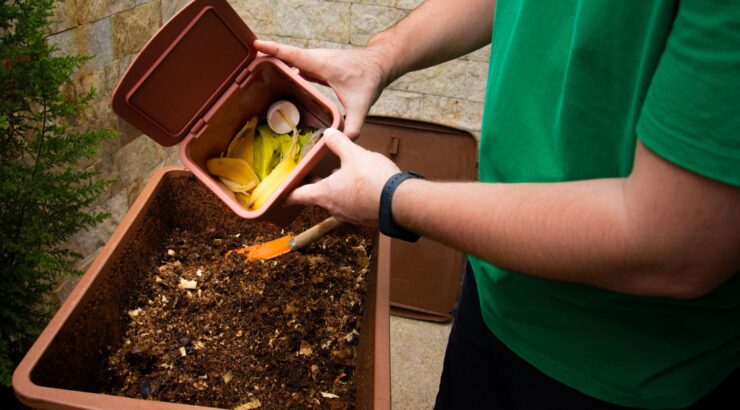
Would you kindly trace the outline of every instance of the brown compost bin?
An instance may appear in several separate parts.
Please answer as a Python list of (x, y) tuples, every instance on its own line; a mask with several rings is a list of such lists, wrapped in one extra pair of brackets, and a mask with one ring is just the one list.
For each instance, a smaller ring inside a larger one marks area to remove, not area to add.
[[(123, 313), (136, 284), (149, 272), (168, 234), (175, 229), (201, 230), (210, 225), (248, 226), (251, 222), (236, 215), (187, 171), (172, 167), (160, 171), (153, 177), (74, 290), (41, 334), (14, 372), (13, 386), (17, 396), (23, 403), (34, 408), (53, 409), (158, 409), (195, 408), (189, 405), (143, 400), (95, 393), (107, 352), (120, 345), (126, 321)], [(390, 409), (389, 274), (388, 259), (373, 257), (369, 276), (368, 291), (361, 325), (356, 369), (357, 409)], [(380, 237), (373, 256), (388, 251), (389, 239)]]
[[(390, 289), (391, 311), (393, 315), (437, 322), (446, 322), (452, 319), (451, 311), (456, 305), (462, 275), (467, 259), (461, 251), (427, 238), (421, 238), (417, 243), (411, 243), (396, 239), (391, 240), (390, 250), (380, 255), (381, 263), (390, 263)], [(401, 169), (415, 171), (429, 179), (443, 181), (474, 181), (477, 175), (477, 144), (474, 137), (468, 132), (445, 126), (425, 122), (385, 117), (368, 117), (356, 142), (366, 148), (383, 154), (394, 161)]]

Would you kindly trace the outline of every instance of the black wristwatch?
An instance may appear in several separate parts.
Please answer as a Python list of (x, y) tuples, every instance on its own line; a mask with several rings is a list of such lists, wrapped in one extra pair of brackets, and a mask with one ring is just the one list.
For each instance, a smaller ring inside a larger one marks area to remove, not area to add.
[(416, 242), (421, 236), (409, 231), (396, 224), (392, 216), (392, 200), (394, 192), (400, 183), (410, 178), (423, 178), (423, 176), (413, 172), (407, 171), (405, 172), (400, 172), (390, 177), (382, 189), (380, 198), (379, 215), (379, 228), (382, 233), (388, 236), (410, 242)]

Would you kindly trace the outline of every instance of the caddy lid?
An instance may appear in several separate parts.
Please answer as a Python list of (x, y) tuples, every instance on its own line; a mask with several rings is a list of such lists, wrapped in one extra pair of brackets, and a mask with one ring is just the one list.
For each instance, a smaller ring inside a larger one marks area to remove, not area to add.
[(174, 16), (150, 39), (131, 64), (114, 91), (112, 104), (114, 112), (160, 144), (166, 146), (175, 145), (181, 141), (210, 107), (238, 76), (247, 74), (246, 68), (256, 55), (253, 43), (256, 37), (230, 5), (225, 0), (194, 0)]

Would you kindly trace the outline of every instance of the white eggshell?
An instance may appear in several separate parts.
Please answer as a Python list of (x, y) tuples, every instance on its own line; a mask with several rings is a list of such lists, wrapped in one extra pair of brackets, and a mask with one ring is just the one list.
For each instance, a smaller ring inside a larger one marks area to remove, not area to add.
[[(281, 100), (272, 104), (268, 110), (267, 115), (267, 121), (269, 126), (275, 133), (282, 134), (286, 134), (292, 131), (292, 127), (288, 123), (283, 116), (284, 115), (297, 127), (300, 119), (300, 115), (298, 109), (292, 102)], [(280, 114), (281, 111), (283, 115)]]

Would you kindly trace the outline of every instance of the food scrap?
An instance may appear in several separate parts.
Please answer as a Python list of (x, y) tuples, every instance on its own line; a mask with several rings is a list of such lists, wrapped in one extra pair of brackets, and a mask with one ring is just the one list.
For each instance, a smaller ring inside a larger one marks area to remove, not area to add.
[(311, 129), (299, 129), (300, 113), (295, 105), (287, 101), (278, 101), (269, 108), (266, 120), (262, 121), (256, 116), (252, 117), (232, 139), (226, 151), (219, 157), (208, 160), (206, 165), (209, 172), (220, 180), (226, 188), (233, 192), (236, 198), (242, 205), (251, 210), (259, 209), (272, 195), (298, 164), (302, 158), (315, 144), (320, 134)]

